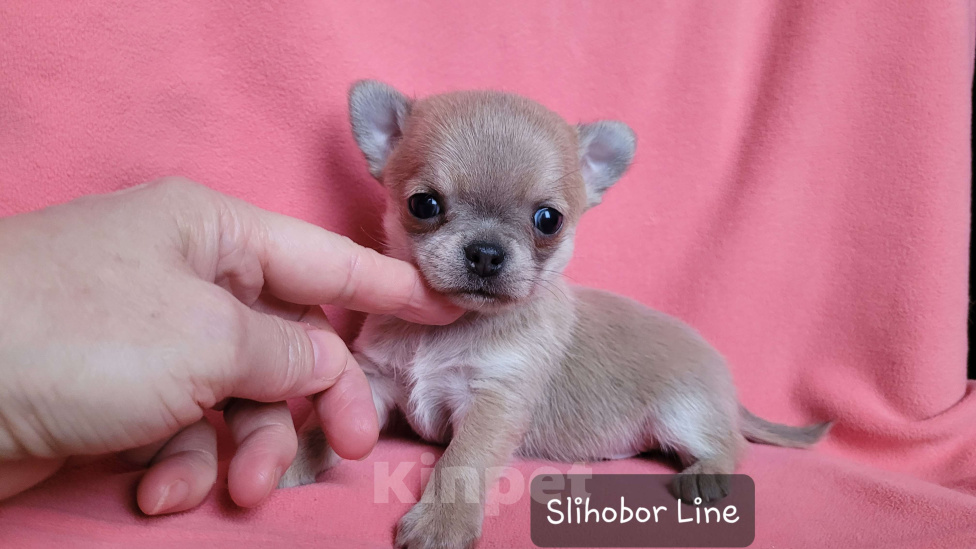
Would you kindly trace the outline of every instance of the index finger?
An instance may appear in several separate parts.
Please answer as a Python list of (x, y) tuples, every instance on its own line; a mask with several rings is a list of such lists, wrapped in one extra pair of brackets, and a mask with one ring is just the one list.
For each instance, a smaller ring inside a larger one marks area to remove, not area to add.
[(460, 317), (462, 310), (426, 286), (416, 268), (405, 262), (385, 256), (371, 249), (358, 245), (350, 239), (297, 219), (259, 209), (264, 229), (255, 241), (267, 288), (275, 296), (289, 302), (305, 304), (329, 304), (364, 312), (394, 315), (408, 321), (429, 324), (448, 324)]

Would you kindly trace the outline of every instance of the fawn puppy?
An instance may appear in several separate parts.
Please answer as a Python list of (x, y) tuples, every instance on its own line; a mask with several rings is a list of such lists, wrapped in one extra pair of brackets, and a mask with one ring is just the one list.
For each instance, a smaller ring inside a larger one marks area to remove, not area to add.
[[(369, 315), (353, 350), (369, 379), (381, 428), (397, 409), (424, 440), (447, 445), (420, 500), (399, 522), (396, 545), (413, 548), (472, 546), (480, 536), (487, 475), (516, 455), (562, 461), (617, 459), (660, 448), (676, 453), (684, 466), (672, 489), (686, 502), (724, 497), (746, 440), (800, 448), (816, 442), (828, 430), (829, 423), (797, 428), (771, 423), (754, 416), (738, 403), (731, 377), (721, 355), (694, 330), (678, 320), (616, 294), (568, 285), (561, 274), (571, 256), (578, 221), (629, 168), (637, 141), (627, 125), (612, 120), (573, 126), (540, 104), (519, 96), (491, 91), (458, 92), (412, 100), (383, 83), (362, 80), (350, 89), (350, 110), (354, 136), (373, 174), (389, 193), (384, 219), (388, 254), (416, 265), (427, 283), (469, 312), (450, 326), (422, 326), (384, 315)], [(317, 473), (339, 462), (312, 417), (303, 429), (298, 457), (280, 481), (283, 487), (314, 482)], [(439, 491), (454, 494), (451, 502), (438, 501)], [(460, 502), (456, 494), (475, 494)]]

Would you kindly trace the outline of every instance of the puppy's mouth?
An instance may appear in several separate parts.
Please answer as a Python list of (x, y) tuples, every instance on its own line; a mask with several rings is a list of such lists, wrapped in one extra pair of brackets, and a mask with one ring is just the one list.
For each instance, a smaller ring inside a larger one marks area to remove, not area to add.
[(453, 295), (463, 298), (487, 303), (500, 304), (515, 301), (514, 297), (510, 295), (482, 288), (476, 289), (463, 289), (450, 292)]
[(506, 281), (500, 280), (483, 280), (470, 277), (466, 280), (461, 277), (456, 277), (452, 280), (444, 280), (439, 276), (429, 276), (421, 264), (417, 265), (422, 277), (433, 290), (445, 296), (456, 305), (468, 310), (479, 311), (495, 311), (517, 303), (525, 296), (520, 296), (516, 288), (510, 288)]

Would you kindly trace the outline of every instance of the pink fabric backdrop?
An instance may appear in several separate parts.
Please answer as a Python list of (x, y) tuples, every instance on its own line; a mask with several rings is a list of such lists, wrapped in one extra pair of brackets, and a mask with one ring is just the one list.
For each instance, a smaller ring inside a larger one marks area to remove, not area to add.
[[(729, 359), (744, 404), (776, 421), (839, 420), (827, 441), (811, 453), (754, 446), (742, 469), (757, 480), (757, 547), (975, 546), (976, 535), (976, 387), (965, 379), (970, 177), (969, 127), (976, 12), (973, 0), (745, 1), (615, 2), (266, 2), (233, 0), (120, 3), (4, 0), (0, 5), (0, 215), (22, 212), (90, 193), (115, 190), (166, 174), (181, 174), (273, 210), (304, 218), (372, 246), (379, 232), (380, 187), (369, 177), (348, 129), (344, 92), (353, 80), (373, 76), (417, 95), (462, 88), (497, 88), (526, 94), (577, 122), (612, 116), (630, 123), (640, 137), (635, 165), (602, 204), (584, 218), (569, 274), (576, 282), (617, 291), (684, 318), (703, 332)], [(220, 484), (201, 508), (170, 518), (139, 517), (132, 502), (135, 474), (108, 462), (68, 472), (0, 506), (0, 545), (46, 547), (49, 543), (240, 546), (242, 542), (353, 547), (389, 545), (394, 523), (409, 505), (373, 503), (374, 462), (416, 461), (425, 446), (404, 440), (383, 442), (369, 461), (343, 464), (317, 485), (278, 493), (261, 508), (245, 512), (233, 508)], [(528, 546), (528, 501), (526, 497), (487, 521), (482, 547)], [(640, 459), (596, 465), (598, 472), (661, 472), (664, 466)], [(341, 334), (352, 337), (360, 317), (332, 311)], [(417, 493), (421, 482), (416, 468), (409, 484)], [(526, 473), (543, 464), (521, 463)]]

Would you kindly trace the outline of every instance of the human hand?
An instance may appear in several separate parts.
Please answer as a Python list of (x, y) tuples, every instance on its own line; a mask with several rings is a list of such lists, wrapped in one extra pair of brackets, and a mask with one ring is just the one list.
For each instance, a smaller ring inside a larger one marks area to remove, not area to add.
[(296, 454), (297, 438), (285, 399), (315, 394), (314, 407), (332, 447), (345, 459), (367, 456), (378, 438), (377, 420), (366, 378), (318, 305), (328, 304), (433, 324), (452, 323), (462, 312), (425, 288), (415, 268), (301, 221), (265, 211), (185, 180), (171, 178), (108, 195), (92, 196), (36, 212), (0, 219), (0, 500), (41, 481), (63, 465), (67, 457), (125, 451), (129, 458), (150, 464), (136, 491), (139, 507), (148, 514), (176, 512), (197, 506), (210, 491), (217, 474), (216, 437), (203, 412), (233, 398), (223, 414), (238, 447), (229, 468), (228, 483), (231, 498), (241, 506), (254, 506), (269, 494)]

